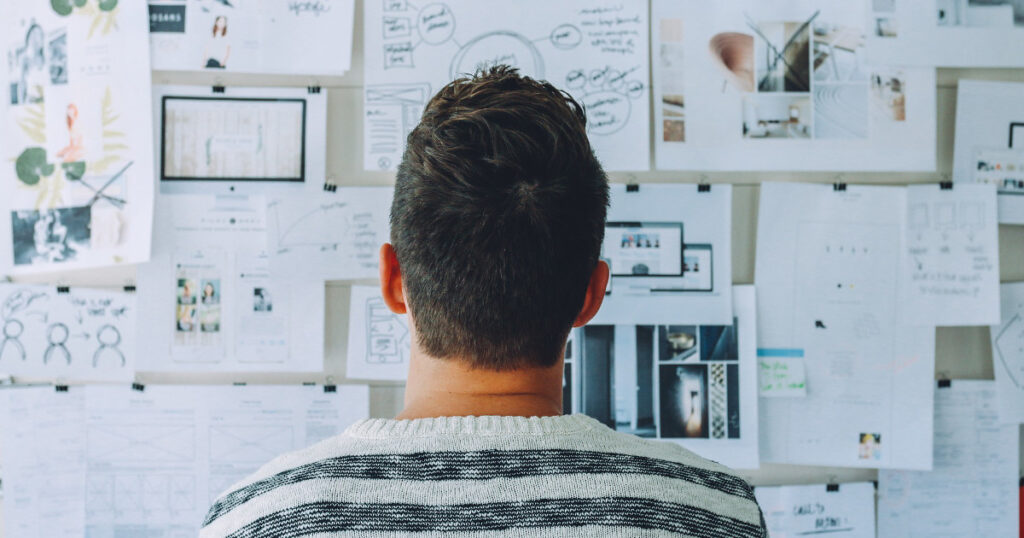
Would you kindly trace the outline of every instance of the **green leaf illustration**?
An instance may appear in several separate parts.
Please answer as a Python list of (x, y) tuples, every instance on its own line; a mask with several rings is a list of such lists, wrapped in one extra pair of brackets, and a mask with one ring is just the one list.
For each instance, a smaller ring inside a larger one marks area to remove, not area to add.
[(85, 6), (87, 2), (87, 0), (74, 0), (74, 4), (75, 6), (80, 8)]
[(31, 186), (39, 183), (41, 177), (46, 177), (52, 175), (55, 169), (54, 165), (47, 162), (47, 157), (45, 149), (40, 147), (31, 147), (24, 150), (19, 156), (15, 164), (16, 172), (19, 179), (24, 183)]
[(62, 163), (62, 167), (68, 179), (74, 181), (79, 180), (84, 176), (86, 169), (86, 163), (83, 161), (78, 161), (76, 162), (70, 162)]
[(73, 10), (73, 7), (70, 0), (50, 0), (51, 6), (56, 13), (61, 16), (67, 16), (71, 14)]
[(116, 8), (117, 4), (118, 4), (118, 0), (100, 0), (98, 2), (100, 10), (105, 11), (111, 11)]

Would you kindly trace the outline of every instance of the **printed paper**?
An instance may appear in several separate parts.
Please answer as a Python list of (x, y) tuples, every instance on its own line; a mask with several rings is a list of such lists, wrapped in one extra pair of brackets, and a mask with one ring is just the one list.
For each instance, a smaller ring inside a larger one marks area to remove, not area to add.
[(602, 307), (592, 322), (596, 324), (658, 324), (667, 323), (729, 325), (733, 317), (732, 306), (731, 224), (732, 190), (730, 185), (713, 185), (708, 192), (701, 192), (696, 185), (664, 185), (646, 184), (637, 186), (635, 191), (625, 185), (613, 185), (601, 257), (611, 268), (611, 277)]
[(145, 6), (141, 2), (109, 0), (55, 0), (51, 2), (13, 2), (6, 6), (0, 29), (0, 46), (7, 60), (5, 69), (0, 69), (0, 82), (5, 81), (0, 128), (0, 181), (2, 193), (0, 227), (0, 271), (13, 275), (69, 270), (143, 262), (149, 258), (153, 199), (153, 145), (149, 95), (150, 73), (145, 28)]
[(1024, 423), (1024, 283), (1015, 283), (1001, 285), (1001, 323), (990, 328), (999, 421), (1003, 424), (1013, 424)]
[(911, 326), (900, 320), (901, 270), (906, 225), (907, 191), (901, 187), (850, 186), (839, 192), (830, 185), (765, 183), (761, 188), (755, 278), (758, 296), (758, 353), (763, 356), (800, 356), (805, 357), (807, 397), (803, 398), (762, 398), (760, 402), (761, 461), (795, 464), (852, 467), (930, 469), (932, 422), (919, 411), (932, 407), (934, 368), (934, 328)]
[(149, 27), (153, 70), (234, 72), (272, 74), (342, 75), (350, 68), (353, 38), (354, 0), (283, 1), (265, 0), (149, 0)]
[(586, 108), (588, 133), (597, 156), (607, 170), (645, 170), (649, 168), (649, 101), (648, 2), (633, 0), (606, 2), (522, 0), (514, 3), (479, 2), (474, 0), (449, 0), (442, 2), (415, 4), (406, 1), (365, 3), (365, 60), (364, 167), (368, 170), (394, 170), (400, 161), (407, 135), (415, 127), (429, 98), (451, 80), (500, 63), (518, 68), (521, 74), (549, 82), (573, 95)]
[(892, 67), (898, 63), (867, 63), (864, 2), (846, 0), (770, 2), (755, 0), (709, 2), (698, 0), (655, 0), (652, 4), (652, 49), (656, 169), (667, 170), (800, 170), (804, 171), (873, 170), (931, 171), (935, 169), (936, 104), (934, 68)]
[(824, 484), (815, 485), (764, 487), (759, 486), (754, 489), (755, 496), (763, 512), (769, 535), (773, 538), (787, 538), (810, 535), (838, 533), (845, 537), (858, 538), (875, 538), (875, 487), (869, 482), (834, 484), (832, 491)]
[(1011, 224), (1024, 224), (1024, 118), (1024, 83), (1015, 83), (961, 80), (958, 88), (953, 179), (958, 182), (975, 182), (995, 185), (998, 191), (998, 218), (1000, 223)]
[(62, 382), (75, 381), (131, 380), (134, 376), (136, 357), (136, 321), (138, 314), (134, 293), (95, 289), (13, 284), (0, 284), (1, 317), (3, 326), (0, 344), (0, 365), (6, 373), (19, 377), (54, 379)]
[(586, 414), (617, 430), (644, 437), (675, 441), (688, 449), (731, 467), (754, 468), (758, 467), (757, 377), (754, 291), (752, 286), (737, 286), (733, 291), (735, 318), (729, 325), (605, 325), (591, 324), (575, 331), (567, 353), (566, 390), (573, 405), (570, 411)]
[(950, 387), (936, 389), (934, 420), (935, 427), (934, 468), (929, 472), (883, 470), (879, 472), (878, 533), (879, 538), (942, 536), (1015, 536), (1018, 531), (1018, 512), (1019, 444), (1018, 425), (998, 425), (995, 388), (992, 381), (971, 381), (953, 380)]
[(410, 351), (412, 342), (409, 326), (408, 316), (395, 314), (385, 304), (378, 286), (352, 286), (351, 293), (346, 378), (355, 379), (406, 380), (408, 372)]

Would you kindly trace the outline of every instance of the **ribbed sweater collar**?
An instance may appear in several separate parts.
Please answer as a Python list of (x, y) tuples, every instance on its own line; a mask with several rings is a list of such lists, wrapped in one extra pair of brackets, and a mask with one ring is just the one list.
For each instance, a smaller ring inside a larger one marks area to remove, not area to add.
[(367, 419), (359, 421), (348, 428), (345, 434), (351, 437), (379, 439), (468, 435), (479, 436), (515, 434), (530, 435), (555, 435), (573, 433), (602, 427), (601, 423), (585, 415), (577, 414), (552, 417), (487, 416), (444, 417), (408, 420), (382, 419)]

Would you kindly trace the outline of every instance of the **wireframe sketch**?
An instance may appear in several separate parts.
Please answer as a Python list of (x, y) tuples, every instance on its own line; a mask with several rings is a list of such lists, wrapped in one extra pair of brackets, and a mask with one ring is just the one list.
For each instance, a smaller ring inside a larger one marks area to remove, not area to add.
[(517, 68), (522, 75), (547, 80), (570, 93), (585, 107), (589, 132), (599, 157), (610, 169), (645, 169), (648, 164), (639, 158), (647, 139), (648, 53), (646, 44), (648, 31), (647, 13), (638, 2), (597, 8), (581, 1), (553, 3), (534, 0), (514, 4), (484, 4), (463, 0), (417, 4), (376, 0), (367, 4), (365, 23), (367, 39), (364, 148), (364, 166), (368, 169), (393, 169), (400, 158), (406, 136), (430, 94), (453, 79), (501, 64)]
[(131, 378), (133, 359), (130, 345), (134, 345), (134, 296), (127, 292), (83, 289), (59, 290), (55, 287), (0, 284), (0, 297), (5, 297), (1, 311), (3, 328), (0, 343), (0, 363), (4, 370), (17, 375), (58, 376), (69, 379), (98, 380)]
[(367, 341), (366, 346), (367, 352), (366, 359), (368, 363), (407, 363), (410, 347), (409, 333), (405, 320), (390, 311), (381, 298), (374, 297), (367, 300), (365, 304)]

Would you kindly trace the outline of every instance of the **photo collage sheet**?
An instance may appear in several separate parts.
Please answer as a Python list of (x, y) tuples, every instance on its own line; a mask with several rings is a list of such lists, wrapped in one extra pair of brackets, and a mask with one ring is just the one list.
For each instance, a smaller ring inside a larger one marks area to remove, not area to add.
[(655, 0), (652, 5), (652, 49), (654, 68), (655, 153), (657, 169), (726, 170), (849, 170), (932, 171), (935, 165), (935, 69), (895, 67), (889, 62), (868, 63), (864, 4), (840, 0), (775, 3), (751, 0), (709, 3), (692, 0)]
[(7, 64), (0, 68), (0, 82), (4, 82), (0, 117), (5, 118), (0, 133), (0, 183), (5, 194), (2, 201), (0, 267), (6, 275), (19, 275), (137, 263), (149, 259), (153, 190), (149, 89), (150, 79), (145, 6), (142, 2), (94, 1), (15, 2), (6, 7), (0, 26), (0, 49)]

